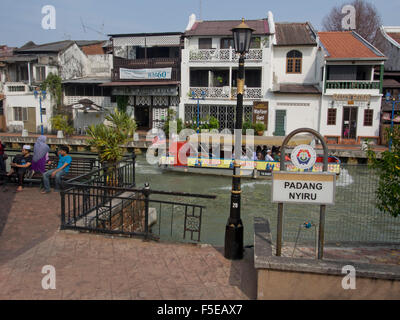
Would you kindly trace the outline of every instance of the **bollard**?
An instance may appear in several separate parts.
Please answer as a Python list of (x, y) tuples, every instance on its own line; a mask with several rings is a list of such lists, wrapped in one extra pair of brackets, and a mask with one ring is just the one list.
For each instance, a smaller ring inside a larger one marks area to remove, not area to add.
[(149, 233), (148, 224), (149, 206), (150, 187), (148, 182), (147, 181), (144, 185), (143, 193), (145, 197), (145, 240), (149, 239), (148, 238), (148, 231)]

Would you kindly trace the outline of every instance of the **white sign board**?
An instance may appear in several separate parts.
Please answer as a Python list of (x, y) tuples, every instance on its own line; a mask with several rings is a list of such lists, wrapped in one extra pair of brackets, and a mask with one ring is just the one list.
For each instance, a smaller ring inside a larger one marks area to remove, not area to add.
[(173, 68), (143, 69), (132, 69), (120, 68), (120, 79), (129, 80), (127, 79), (136, 80), (161, 79), (171, 79), (172, 69)]
[(333, 173), (319, 173), (297, 172), (284, 172), (273, 172), (272, 202), (285, 203), (315, 204), (320, 205), (333, 205), (335, 202), (336, 175)]

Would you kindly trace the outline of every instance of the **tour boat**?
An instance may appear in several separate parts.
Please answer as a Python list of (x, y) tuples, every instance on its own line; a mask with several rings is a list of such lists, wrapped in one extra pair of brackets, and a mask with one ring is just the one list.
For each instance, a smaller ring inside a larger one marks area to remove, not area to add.
[[(159, 161), (160, 168), (170, 171), (189, 173), (232, 176), (234, 160), (230, 158), (225, 158), (210, 156), (206, 150), (202, 150), (197, 157), (192, 157), (188, 156), (184, 164), (178, 157), (179, 152), (184, 145), (189, 142), (197, 142), (196, 140), (200, 138), (202, 142), (206, 141), (210, 138), (203, 134), (191, 136), (188, 141), (175, 142), (169, 145), (168, 154), (160, 156)], [(245, 178), (264, 179), (270, 179), (273, 171), (280, 171), (280, 162), (259, 160), (249, 160), (241, 158), (240, 163), (240, 175)], [(249, 137), (243, 136), (242, 145), (254, 149), (258, 146), (281, 146), (283, 141), (284, 137)], [(312, 168), (305, 170), (299, 169), (290, 161), (285, 161), (286, 171), (291, 172), (323, 172), (323, 157), (318, 155), (315, 163)], [(216, 140), (214, 135), (214, 141), (209, 140), (208, 146), (214, 145), (220, 142), (222, 151), (232, 150), (233, 138), (225, 137), (224, 141), (217, 135)], [(287, 150), (301, 144), (310, 144), (313, 139), (308, 136), (296, 136), (288, 143)], [(328, 156), (328, 172), (334, 173), (340, 175), (340, 161), (337, 157)], [(318, 152), (323, 150), (315, 150)]]

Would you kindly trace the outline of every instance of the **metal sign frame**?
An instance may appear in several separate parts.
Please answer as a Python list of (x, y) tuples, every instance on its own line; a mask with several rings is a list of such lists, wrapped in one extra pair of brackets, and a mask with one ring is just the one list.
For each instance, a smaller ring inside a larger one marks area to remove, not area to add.
[[(322, 135), (318, 132), (312, 129), (308, 128), (301, 128), (293, 131), (285, 137), (281, 147), (280, 171), (286, 171), (285, 156), (285, 150), (288, 143), (294, 136), (300, 133), (309, 133), (311, 134), (320, 141), (323, 147), (324, 154), (323, 159), (323, 172), (328, 172), (328, 148), (326, 143)], [(317, 258), (322, 260), (323, 256), (324, 241), (325, 223), (325, 219), (326, 205), (320, 205), (320, 216), (318, 238), (318, 253)], [(279, 202), (278, 205), (278, 212), (277, 235), (276, 252), (276, 256), (281, 256), (282, 243), (283, 225), (283, 209), (284, 203)]]

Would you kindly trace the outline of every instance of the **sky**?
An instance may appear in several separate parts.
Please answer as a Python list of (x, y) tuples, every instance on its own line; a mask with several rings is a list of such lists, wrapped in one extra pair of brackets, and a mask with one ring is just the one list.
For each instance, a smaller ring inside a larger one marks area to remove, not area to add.
[[(322, 19), (330, 10), (333, 6), (345, 4), (352, 1), (340, 0), (234, 0), (0, 0), (2, 5), (0, 12), (0, 44), (19, 47), (29, 41), (33, 41), (37, 44), (70, 39), (75, 40), (94, 40), (107, 39), (107, 34), (151, 32), (163, 32), (184, 31), (187, 25), (190, 14), (194, 13), (200, 20), (200, 3), (202, 3), (201, 16), (202, 20), (209, 20), (252, 19), (267, 18), (267, 11), (272, 11), (276, 22), (289, 22), (310, 21), (317, 30), (321, 29)], [(400, 25), (398, 14), (400, 10), (400, 0), (368, 0), (376, 6), (382, 18), (384, 25)], [(42, 29), (42, 21), (45, 16), (42, 12), (42, 8), (47, 5), (53, 5), (56, 12), (55, 29), (48, 30)]]

